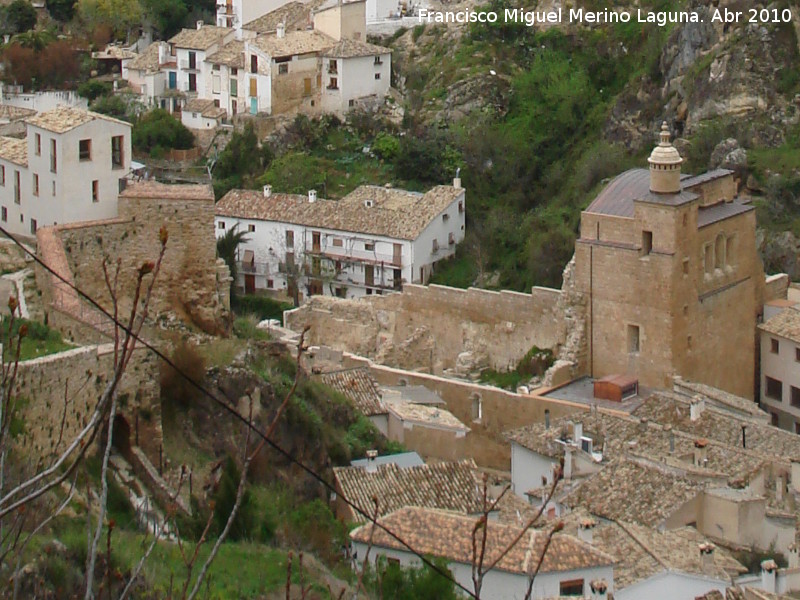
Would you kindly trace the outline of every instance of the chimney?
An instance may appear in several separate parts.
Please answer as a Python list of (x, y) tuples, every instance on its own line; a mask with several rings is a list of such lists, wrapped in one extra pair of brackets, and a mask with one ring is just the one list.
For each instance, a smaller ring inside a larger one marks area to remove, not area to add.
[(800, 548), (796, 542), (789, 546), (788, 551), (788, 568), (795, 569), (800, 568)]
[(570, 481), (572, 476), (574, 447), (570, 445), (566, 445), (565, 448), (564, 465), (564, 469), (563, 476), (566, 481)]
[(578, 538), (583, 541), (592, 545), (593, 541), (593, 531), (597, 523), (591, 518), (586, 518), (581, 520), (579, 524), (578, 533)]
[(714, 555), (715, 545), (709, 542), (704, 542), (699, 545), (700, 559), (703, 572), (708, 573), (713, 568), (714, 562)]
[(775, 491), (776, 495), (776, 502), (782, 502), (784, 498), (784, 494), (785, 492), (786, 486), (783, 475), (777, 475), (775, 483), (776, 487)]
[(705, 467), (708, 461), (707, 458), (707, 451), (708, 439), (701, 438), (694, 441), (694, 465), (701, 467)]
[(690, 406), (690, 418), (692, 422), (698, 421), (705, 407), (705, 400), (700, 396), (695, 396), (692, 400)]
[(583, 435), (583, 430), (582, 423), (577, 422), (573, 424), (573, 443), (579, 447), (580, 447), (581, 443), (581, 439)]
[(776, 591), (776, 576), (778, 567), (774, 560), (770, 559), (761, 562), (761, 574), (762, 582), (761, 589), (769, 593), (774, 594)]
[[(546, 430), (549, 430), (550, 426), (550, 411), (549, 409), (545, 409), (544, 413), (545, 427)], [(798, 469), (800, 473), (800, 463), (798, 463)]]
[(167, 51), (166, 45), (162, 42), (158, 42), (158, 59), (159, 65), (166, 63), (166, 49)]
[(375, 473), (377, 470), (377, 465), (375, 460), (378, 454), (377, 450), (372, 449), (366, 452), (367, 457), (367, 461), (366, 472), (371, 473)]
[(263, 194), (265, 198), (267, 198), (271, 197), (272, 193), (272, 186), (268, 184), (267, 184), (263, 186)]
[(198, 30), (202, 29), (202, 28), (204, 24), (203, 20), (197, 20), (196, 23), (196, 29)]
[(285, 24), (284, 22), (280, 22), (277, 26), (277, 37), (280, 38), (284, 38), (285, 36)]
[(459, 177), (455, 177), (453, 180), (453, 187), (457, 189), (460, 189), (461, 187), (461, 178)]
[(590, 582), (591, 596), (591, 600), (606, 600), (608, 597), (608, 586), (607, 582), (603, 578), (598, 580), (594, 580)]
[(309, 203), (313, 203), (316, 202), (317, 198), (317, 191), (313, 189), (312, 189), (308, 191), (308, 199)]

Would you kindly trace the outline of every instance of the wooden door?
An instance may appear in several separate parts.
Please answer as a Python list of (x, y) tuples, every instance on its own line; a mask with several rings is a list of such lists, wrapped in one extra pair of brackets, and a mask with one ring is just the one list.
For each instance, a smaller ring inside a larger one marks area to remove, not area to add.
[(401, 265), (402, 255), (402, 244), (395, 243), (393, 246), (393, 265)]
[(244, 278), (245, 286), (245, 294), (251, 294), (255, 293), (255, 274), (245, 274)]
[(364, 269), (365, 271), (365, 284), (368, 286), (374, 286), (374, 265), (365, 265)]

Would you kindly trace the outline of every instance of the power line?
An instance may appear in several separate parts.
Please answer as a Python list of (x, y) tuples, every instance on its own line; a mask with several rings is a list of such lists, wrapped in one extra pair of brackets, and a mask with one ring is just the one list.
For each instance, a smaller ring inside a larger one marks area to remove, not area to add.
[[(364, 517), (376, 527), (381, 529), (416, 556), (427, 566), (450, 581), (471, 597), (477, 599), (475, 593), (457, 581), (449, 572), (442, 569), (415, 549), (407, 542), (375, 519), (343, 494), (339, 493), (336, 488), (321, 475), (295, 457), (272, 440), (249, 420), (236, 410), (218, 398), (211, 392), (187, 374), (162, 352), (137, 335), (124, 324), (117, 319), (94, 299), (47, 264), (9, 232), (0, 225), (0, 233), (8, 237), (39, 265), (74, 291), (138, 343), (155, 354), (160, 359), (182, 376), (191, 385), (253, 431), (271, 447), (324, 486), (329, 491), (337, 494), (346, 504)], [(302, 368), (298, 363), (297, 368)]]

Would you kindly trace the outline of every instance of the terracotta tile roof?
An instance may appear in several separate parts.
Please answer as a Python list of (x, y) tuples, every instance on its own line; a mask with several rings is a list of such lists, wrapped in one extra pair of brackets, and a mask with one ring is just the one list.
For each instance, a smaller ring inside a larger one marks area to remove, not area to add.
[(633, 412), (634, 416), (643, 417), (662, 426), (669, 425), (676, 431), (681, 431), (695, 438), (703, 438), (728, 446), (732, 449), (742, 450), (742, 425), (746, 426), (745, 436), (746, 452), (752, 455), (758, 455), (767, 460), (788, 462), (792, 460), (800, 461), (800, 436), (747, 417), (737, 415), (706, 404), (698, 419), (693, 422), (690, 417), (690, 400), (684, 396), (671, 392), (662, 391), (652, 395)]
[(36, 114), (36, 110), (4, 104), (0, 104), (0, 120), (6, 120), (10, 122), (21, 120)]
[(216, 119), (223, 118), (226, 114), (226, 110), (223, 108), (215, 106), (214, 100), (207, 99), (193, 98), (187, 102), (183, 110), (186, 111), (200, 113), (203, 117)]
[(725, 409), (729, 409), (736, 414), (752, 416), (761, 420), (765, 423), (768, 422), (769, 415), (764, 411), (753, 401), (707, 385), (683, 379), (676, 375), (673, 380), (676, 391), (686, 392), (692, 394), (698, 394), (710, 401), (712, 405)]
[(387, 409), (382, 404), (380, 391), (377, 383), (371, 375), (367, 367), (357, 368), (330, 372), (315, 376), (325, 384), (333, 388), (351, 400), (357, 409), (366, 416), (373, 416), (387, 413)]
[[(554, 420), (548, 431), (543, 424), (536, 424), (510, 431), (505, 433), (505, 438), (541, 455), (555, 459), (563, 457), (565, 445), (562, 440), (571, 440), (573, 423), (581, 423), (583, 430), (583, 436), (592, 439), (594, 453), (602, 452), (602, 463), (593, 458), (598, 465), (605, 464), (628, 455), (634, 455), (662, 462), (676, 472), (699, 479), (725, 481), (732, 485), (737, 485), (747, 481), (751, 475), (767, 462), (763, 455), (713, 440), (706, 445), (706, 462), (704, 467), (694, 465), (694, 442), (701, 436), (675, 425), (668, 427), (654, 419), (648, 419), (643, 422), (637, 417), (614, 415), (599, 411), (595, 414), (579, 413)], [(588, 459), (588, 455), (576, 449)]]
[(167, 184), (154, 181), (141, 181), (137, 182), (129, 183), (124, 191), (119, 194), (119, 197), (124, 198), (167, 200), (171, 199), (178, 200), (194, 200), (213, 201), (214, 198), (213, 191), (210, 185), (195, 184)]
[[(594, 519), (595, 523), (592, 533), (592, 544), (600, 550), (616, 557), (618, 561), (614, 568), (614, 580), (616, 589), (622, 589), (667, 570), (706, 576), (729, 582), (732, 574), (740, 574), (748, 570), (723, 548), (715, 548), (708, 562), (701, 559), (700, 545), (710, 542), (692, 526), (665, 531), (661, 531), (633, 523)], [(591, 517), (585, 509), (578, 509), (558, 518), (565, 523), (563, 533), (577, 536), (581, 522)]]
[[(231, 190), (216, 205), (216, 216), (288, 223), (341, 231), (383, 236), (396, 239), (414, 240), (444, 210), (465, 191), (451, 186), (436, 186), (424, 194), (373, 186), (361, 186), (339, 201), (320, 199), (313, 203), (309, 202), (306, 196), (289, 194), (274, 194), (266, 198), (261, 191), (241, 190)], [(364, 202), (368, 199), (373, 202), (373, 206), (368, 208)]]
[(135, 58), (129, 62), (127, 68), (130, 70), (144, 71), (150, 73), (155, 72), (159, 70), (159, 46), (164, 42), (154, 42), (147, 47), (144, 51)]
[(255, 32), (259, 34), (271, 33), (275, 32), (279, 23), (283, 22), (285, 25), (285, 31), (289, 32), (300, 29), (304, 29), (311, 24), (311, 12), (320, 4), (320, 0), (313, 0), (307, 3), (294, 1), (290, 2), (251, 21), (243, 26), (243, 29)]
[[(483, 506), (477, 492), (479, 485), (474, 461), (470, 459), (457, 462), (446, 462), (401, 468), (394, 464), (377, 465), (375, 472), (369, 472), (363, 467), (334, 467), (334, 474), (338, 487), (346, 497), (369, 516), (374, 512), (373, 496), (378, 499), (380, 515), (384, 515), (407, 506), (420, 506), (450, 510), (467, 514), (478, 514)], [(352, 520), (359, 523), (368, 520), (359, 512), (354, 512)]]
[(433, 427), (468, 432), (469, 428), (467, 427), (451, 413), (445, 409), (434, 406), (410, 403), (401, 400), (386, 403), (389, 412), (405, 422), (411, 422)]
[(175, 45), (176, 48), (181, 48), (193, 50), (206, 50), (217, 43), (222, 43), (225, 37), (232, 33), (233, 29), (218, 27), (211, 25), (203, 25), (200, 29), (194, 28), (192, 29), (186, 28), (171, 38), (169, 42)]
[(253, 44), (272, 58), (321, 52), (337, 43), (334, 39), (320, 32), (312, 30), (310, 31), (294, 31), (286, 32), (284, 36), (279, 38), (276, 34), (259, 35)]
[(0, 136), (0, 157), (13, 163), (22, 166), (27, 166), (27, 139), (21, 139), (4, 136)]
[(101, 114), (60, 104), (58, 107), (49, 111), (40, 113), (26, 120), (26, 123), (56, 133), (63, 133), (97, 119), (116, 123), (130, 127), (130, 123)]
[[(434, 556), (469, 565), (473, 563), (472, 533), (476, 522), (475, 518), (445, 511), (415, 507), (407, 507), (394, 512), (379, 519), (379, 523), (408, 543), (419, 553)], [(572, 536), (563, 534), (555, 534), (545, 555), (541, 567), (541, 573), (549, 573), (614, 565), (615, 558)], [(541, 555), (547, 537), (545, 533), (531, 529), (511, 549), (500, 561), (496, 568), (510, 573), (525, 574), (535, 566), (536, 557)], [(485, 563), (491, 562), (512, 543), (520, 531), (519, 527), (490, 520), (488, 524)], [(360, 527), (349, 534), (353, 540), (368, 544), (371, 534), (374, 546), (408, 551), (404, 546), (378, 526), (372, 534), (372, 523)]]
[(391, 49), (381, 46), (347, 38), (344, 38), (332, 47), (324, 51), (325, 56), (337, 58), (348, 58), (366, 56), (378, 56), (391, 53)]
[(591, 513), (603, 518), (637, 523), (650, 527), (657, 527), (669, 516), (703, 492), (703, 484), (648, 465), (639, 464), (631, 460), (622, 459), (613, 462), (581, 483), (560, 500), (566, 505), (572, 507), (584, 507)]
[(787, 308), (759, 326), (759, 330), (775, 335), (800, 343), (800, 311), (793, 308)]
[(206, 62), (213, 64), (220, 64), (235, 68), (244, 68), (244, 41), (240, 40), (232, 40), (224, 45), (216, 52), (206, 58)]

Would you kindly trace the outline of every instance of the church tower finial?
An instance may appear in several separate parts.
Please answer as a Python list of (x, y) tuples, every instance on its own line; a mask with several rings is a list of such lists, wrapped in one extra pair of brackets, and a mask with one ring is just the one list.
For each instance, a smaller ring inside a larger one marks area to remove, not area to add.
[(659, 144), (653, 150), (648, 160), (650, 167), (650, 191), (655, 193), (668, 194), (675, 194), (681, 191), (680, 181), (681, 173), (681, 164), (683, 160), (675, 147), (671, 144), (669, 128), (665, 120), (661, 127)]

